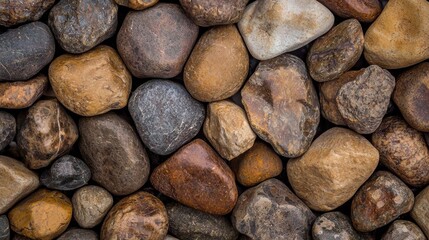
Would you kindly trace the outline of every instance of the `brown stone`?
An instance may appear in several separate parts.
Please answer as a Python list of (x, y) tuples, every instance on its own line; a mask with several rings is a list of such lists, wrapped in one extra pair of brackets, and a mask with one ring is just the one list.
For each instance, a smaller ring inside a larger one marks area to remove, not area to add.
[(8, 215), (11, 225), (12, 230), (17, 233), (33, 239), (42, 239), (40, 240), (51, 239), (57, 237), (66, 230), (72, 218), (72, 206), (70, 200), (61, 192), (42, 189), (29, 196), (13, 208)]
[(307, 64), (311, 77), (318, 82), (324, 82), (336, 79), (342, 74), (352, 68), (359, 59), (363, 51), (364, 37), (362, 28), (359, 22), (355, 19), (349, 19), (342, 22), (333, 28), (326, 34), (315, 41), (311, 47), (307, 56)]
[(138, 192), (119, 201), (111, 210), (108, 214), (102, 226), (100, 240), (133, 239), (141, 239), (154, 240), (163, 239), (167, 235), (168, 227), (168, 219), (167, 212), (163, 203), (157, 197), (145, 192)]
[(157, 0), (115, 0), (116, 3), (120, 5), (125, 6), (134, 10), (142, 10), (150, 7), (154, 5), (159, 1)]
[(260, 62), (256, 70), (247, 82), (241, 91), (242, 101), (244, 106), (252, 128), (259, 137), (265, 141), (271, 144), (276, 152), (286, 157), (296, 157), (301, 155), (308, 149), (314, 136), (315, 136), (320, 117), (319, 104), (316, 91), (308, 74), (304, 63), (300, 58), (288, 54), (284, 54), (273, 59)]
[(422, 229), (426, 236), (429, 236), (429, 186), (425, 188), (416, 196), (414, 205), (412, 211), (411, 210), (411, 215), (414, 220), (419, 226)]
[(424, 234), (418, 226), (412, 222), (404, 220), (397, 220), (392, 223), (387, 231), (380, 240), (402, 240), (406, 239), (413, 240), (427, 240), (427, 239)]
[(211, 144), (222, 157), (228, 160), (235, 158), (249, 149), (253, 146), (256, 136), (253, 132), (247, 120), (246, 114), (243, 109), (231, 102), (225, 100), (222, 101), (210, 103), (207, 108), (207, 114), (203, 129), (205, 135)]
[(154, 187), (163, 194), (174, 199), (183, 204), (192, 208), (212, 214), (224, 215), (230, 212), (234, 207), (238, 197), (238, 193), (233, 172), (219, 156), (214, 151), (207, 143), (200, 139), (196, 139), (181, 148), (173, 155), (154, 170), (151, 176), (151, 182)]
[(362, 136), (348, 129), (335, 127), (330, 129), (322, 134), (314, 141), (309, 149), (302, 157), (294, 159), (290, 159), (287, 164), (287, 173), (289, 181), (297, 196), (301, 198), (311, 209), (319, 211), (330, 211), (340, 206), (353, 197), (358, 188), (369, 178), (378, 165), (379, 155), (378, 151)]
[(0, 82), (0, 108), (13, 109), (20, 109), (30, 107), (43, 93), (47, 88), (48, 84), (48, 80), (46, 76), (41, 74), (28, 81), (4, 82)]
[(49, 79), (52, 87), (59, 101), (68, 109), (77, 114), (84, 116), (92, 116), (101, 114), (109, 111), (113, 109), (119, 109), (126, 106), (131, 90), (131, 76), (121, 59), (114, 49), (110, 47), (102, 45), (88, 52), (78, 55), (65, 54), (58, 57), (52, 62), (49, 68)]
[(0, 1), (0, 25), (8, 27), (21, 23), (29, 21), (36, 21), (40, 19), (47, 9), (48, 10), (55, 2), (55, 0), (27, 0), (23, 1), (19, 0), (20, 1)]
[(355, 18), (363, 22), (370, 22), (374, 21), (381, 12), (382, 8), (379, 0), (317, 0), (333, 11), (337, 15), (343, 18)]
[(234, 25), (228, 25), (215, 27), (204, 33), (195, 46), (185, 66), (184, 73), (184, 84), (191, 95), (198, 100), (205, 102), (211, 102), (225, 99), (230, 97), (239, 91), (247, 76), (249, 67), (249, 58), (246, 47), (237, 29)]

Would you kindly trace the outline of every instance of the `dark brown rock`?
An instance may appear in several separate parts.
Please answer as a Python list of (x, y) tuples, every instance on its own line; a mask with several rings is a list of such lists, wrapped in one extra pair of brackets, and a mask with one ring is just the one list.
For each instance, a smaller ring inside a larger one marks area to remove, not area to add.
[(0, 82), (0, 108), (13, 109), (20, 109), (30, 107), (43, 93), (47, 89), (48, 85), (48, 80), (46, 76), (41, 74), (28, 81), (6, 82)]
[(425, 240), (427, 239), (424, 234), (418, 226), (412, 222), (404, 220), (397, 220), (392, 223), (387, 231), (380, 240), (406, 240), (404, 239), (411, 240)]
[(374, 21), (381, 12), (382, 8), (379, 0), (317, 0), (333, 11), (337, 15), (344, 18), (351, 18), (349, 17), (355, 18), (363, 22), (370, 22)]
[(323, 214), (316, 218), (313, 225), (312, 230), (312, 234), (313, 240), (365, 240), (361, 233), (357, 232), (353, 227), (351, 221), (347, 216), (340, 212), (329, 212)]
[(154, 5), (159, 1), (157, 0), (115, 0), (115, 2), (119, 5), (125, 6), (130, 8), (134, 10), (142, 10), (150, 7)]
[(2, 150), (10, 144), (14, 138), (16, 133), (16, 121), (14, 117), (10, 113), (2, 111), (0, 111), (0, 151)]
[(413, 219), (419, 226), (422, 229), (426, 236), (429, 236), (429, 207), (428, 209), (429, 203), (429, 186), (428, 186), (422, 190), (416, 197), (415, 199), (415, 203), (411, 212), (411, 216)]
[(10, 1), (0, 1), (0, 25), (8, 27), (21, 23), (29, 21), (36, 21), (40, 19), (45, 12), (47, 10), (54, 4), (55, 0), (16, 0)]

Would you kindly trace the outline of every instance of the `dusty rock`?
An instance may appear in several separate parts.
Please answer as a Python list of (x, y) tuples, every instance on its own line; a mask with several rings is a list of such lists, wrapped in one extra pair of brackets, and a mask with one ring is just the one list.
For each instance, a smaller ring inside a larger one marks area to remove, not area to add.
[(259, 137), (272, 145), (276, 152), (286, 157), (296, 157), (302, 155), (308, 148), (316, 132), (320, 117), (319, 106), (317, 95), (311, 80), (308, 75), (305, 65), (299, 58), (289, 54), (285, 54), (270, 60), (260, 62), (256, 70), (241, 90), (242, 101), (252, 128)]
[(416, 240), (425, 240), (427, 239), (424, 234), (418, 226), (412, 222), (404, 220), (397, 220), (392, 223), (387, 231), (380, 240), (401, 240), (405, 239)]
[(249, 124), (244, 110), (235, 104), (225, 100), (222, 101), (210, 103), (207, 108), (207, 114), (203, 129), (205, 135), (211, 144), (222, 157), (228, 160), (233, 159), (252, 147), (257, 136), (253, 132)]
[(314, 240), (330, 240), (328, 239), (337, 240), (364, 240), (363, 236), (354, 229), (352, 225), (351, 221), (347, 216), (340, 212), (329, 212), (323, 214), (316, 218), (313, 225), (312, 230), (312, 236)]
[(58, 238), (57, 240), (97, 240), (99, 239), (97, 233), (91, 230), (81, 229), (72, 229), (67, 231)]
[(171, 78), (181, 73), (187, 59), (198, 36), (198, 28), (185, 14), (178, 4), (174, 4), (161, 3), (143, 11), (132, 11), (128, 13), (118, 33), (117, 40), (118, 51), (128, 68), (135, 77), (142, 78)]
[(364, 37), (362, 28), (359, 22), (355, 19), (349, 19), (342, 22), (333, 28), (326, 34), (315, 41), (311, 47), (307, 56), (307, 64), (311, 77), (318, 82), (324, 82), (336, 79), (342, 74), (352, 68), (359, 59), (363, 51), (364, 41)]
[(27, 0), (23, 1), (0, 1), (0, 25), (8, 27), (21, 23), (29, 21), (36, 21), (40, 19), (45, 12), (47, 10), (54, 4), (55, 0)]
[(239, 91), (247, 76), (249, 67), (249, 57), (244, 43), (235, 25), (228, 25), (226, 26), (220, 26), (212, 28), (203, 34), (195, 46), (184, 68), (184, 83), (186, 88), (193, 97), (200, 101), (207, 102), (219, 101), (230, 97)]
[(28, 81), (6, 82), (0, 82), (0, 108), (13, 109), (20, 109), (30, 107), (43, 93), (47, 88), (48, 84), (48, 80), (46, 76), (41, 74)]
[(416, 197), (415, 199), (415, 203), (411, 212), (411, 215), (413, 219), (419, 226), (422, 229), (426, 236), (429, 236), (429, 186), (428, 186), (420, 192)]
[(264, 239), (281, 240), (290, 239), (303, 240), (310, 239), (311, 225), (315, 217), (309, 208), (296, 196), (289, 189), (289, 188), (277, 179), (269, 179), (254, 187), (247, 190), (241, 194), (232, 214), (232, 222), (237, 230), (253, 239)]
[(337, 15), (343, 18), (355, 18), (362, 22), (370, 22), (374, 21), (381, 12), (382, 8), (379, 0), (317, 0), (333, 11)]
[(125, 6), (134, 10), (142, 10), (150, 7), (154, 5), (159, 1), (157, 0), (115, 0), (115, 2), (119, 5)]
[(8, 219), (6, 215), (0, 215), (0, 240), (9, 240), (10, 238), (10, 228)]
[(114, 113), (110, 112), (105, 114), (93, 117), (83, 118), (79, 119), (79, 128), (81, 135), (79, 142), (79, 148), (83, 158), (91, 170), (93, 180), (115, 195), (126, 195), (136, 191), (145, 184), (149, 176), (149, 159), (143, 145), (130, 124)]
[(0, 111), (0, 151), (2, 150), (10, 144), (14, 138), (16, 133), (16, 121), (14, 117), (10, 113), (2, 111)]
[(27, 166), (32, 169), (39, 169), (47, 166), (55, 159), (67, 153), (76, 141), (79, 133), (75, 123), (58, 101), (54, 100), (40, 100), (30, 107), (26, 116), (18, 132), (16, 140), (21, 154)]
[(375, 64), (388, 69), (394, 69), (407, 67), (423, 61), (429, 58), (429, 41), (426, 40), (429, 38), (429, 2), (425, 0), (411, 0), (407, 1), (399, 0), (390, 0), (387, 4), (378, 18), (369, 28), (366, 32), (365, 37), (365, 41), (364, 54), (367, 61), (371, 64)]
[(115, 109), (120, 109), (126, 106), (129, 95), (131, 91), (131, 76), (126, 67), (119, 56), (113, 48), (102, 45), (86, 53), (78, 55), (65, 54), (58, 57), (52, 62), (49, 68), (49, 80), (57, 98), (68, 109), (77, 114), (84, 116), (95, 116), (109, 111)]
[(353, 197), (358, 188), (369, 178), (378, 165), (379, 155), (378, 151), (362, 136), (350, 130), (343, 128), (335, 127), (328, 130), (321, 135), (314, 141), (309, 149), (302, 157), (294, 159), (290, 159), (287, 164), (287, 173), (289, 181), (297, 196), (305, 202), (311, 209), (319, 211), (330, 211), (340, 206)]
[(234, 207), (238, 197), (238, 193), (233, 172), (219, 156), (214, 151), (207, 143), (200, 139), (196, 139), (180, 149), (166, 161), (157, 167), (152, 173), (151, 178), (151, 182), (154, 187), (163, 194), (176, 200), (185, 205), (207, 213), (219, 215), (224, 215), (230, 212)]

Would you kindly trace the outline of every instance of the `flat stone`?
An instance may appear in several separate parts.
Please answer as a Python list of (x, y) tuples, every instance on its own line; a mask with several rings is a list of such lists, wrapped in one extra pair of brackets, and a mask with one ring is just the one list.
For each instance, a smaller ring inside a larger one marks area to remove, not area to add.
[(294, 159), (290, 159), (287, 164), (287, 173), (289, 181), (297, 196), (301, 199), (312, 209), (318, 211), (329, 211), (335, 209), (351, 199), (359, 188), (371, 175), (377, 167), (379, 159), (379, 152), (364, 137), (350, 130), (344, 128), (334, 127), (324, 132), (314, 141), (309, 149), (302, 157)]
[(0, 61), (2, 64), (0, 70), (0, 81), (12, 81), (27, 80), (34, 76), (43, 68), (52, 61), (55, 51), (55, 40), (48, 26), (41, 22), (33, 22), (21, 26), (17, 28), (10, 29), (0, 35), (0, 52), (2, 53), (0, 56)]
[(318, 0), (338, 16), (345, 18), (355, 18), (362, 22), (371, 22), (375, 20), (382, 11), (382, 7), (379, 0)]
[(14, 138), (16, 133), (16, 121), (14, 117), (14, 116), (7, 112), (1, 111), (0, 112), (0, 151), (2, 150), (10, 144)]
[(0, 82), (0, 108), (13, 109), (21, 109), (29, 107), (34, 104), (34, 103), (43, 93), (47, 89), (48, 85), (48, 80), (46, 76), (42, 74), (40, 74), (30, 80), (26, 81), (8, 82)]
[(425, 240), (427, 239), (424, 234), (418, 226), (412, 222), (404, 220), (397, 220), (392, 223), (387, 231), (380, 240), (401, 240), (405, 239), (416, 240)]
[(56, 99), (52, 100), (41, 100), (37, 102), (31, 107), (29, 109), (18, 132), (16, 139), (21, 154), (27, 166), (32, 169), (39, 169), (47, 166), (55, 159), (67, 153), (72, 148), (78, 137), (78, 130), (75, 123)]
[(160, 165), (152, 172), (151, 181), (153, 187), (165, 195), (176, 200), (181, 203), (192, 208), (211, 214), (222, 215), (228, 214), (234, 207), (238, 197), (238, 193), (233, 172), (223, 160), (214, 151), (207, 143), (200, 139), (196, 139), (180, 149), (167, 160)]
[(389, 0), (382, 12), (375, 22), (370, 26), (365, 35), (365, 43), (364, 52), (365, 58), (370, 64), (374, 64), (387, 69), (394, 69), (407, 67), (423, 61), (429, 58), (429, 41), (426, 40), (429, 38), (429, 2), (425, 0), (411, 0), (407, 1), (399, 0)]
[(10, 228), (8, 219), (6, 215), (0, 215), (0, 240), (9, 240), (10, 238)]
[(161, 3), (143, 11), (132, 11), (128, 13), (118, 33), (117, 40), (118, 51), (128, 68), (135, 77), (140, 78), (171, 78), (181, 73), (187, 59), (198, 36), (198, 28), (185, 14), (178, 4), (174, 4)]
[(372, 231), (386, 225), (399, 217), (399, 216), (408, 212), (413, 208), (414, 200), (413, 192), (398, 178), (389, 172), (385, 171), (378, 171), (363, 185), (355, 195), (352, 202), (351, 211), (351, 218), (355, 229), (362, 232), (367, 232)]
[(186, 88), (193, 97), (200, 101), (207, 102), (219, 101), (230, 97), (239, 91), (248, 74), (249, 66), (249, 58), (246, 47), (235, 25), (227, 25), (212, 28), (203, 34), (195, 46), (185, 66), (183, 75)]
[(57, 240), (99, 240), (97, 233), (91, 230), (83, 229), (72, 229), (67, 231), (58, 238)]
[(312, 230), (312, 236), (314, 240), (327, 240), (331, 239), (340, 240), (350, 240), (352, 239), (357, 240), (363, 240), (365, 239), (362, 234), (356, 231), (353, 227), (351, 221), (347, 216), (340, 212), (329, 212), (323, 214), (316, 218), (313, 225)]
[(115, 195), (127, 195), (141, 188), (148, 180), (150, 167), (148, 157), (144, 147), (131, 125), (126, 121), (114, 113), (110, 112), (99, 116), (83, 118), (79, 119), (79, 129), (81, 133), (79, 144), (80, 151), (84, 160), (91, 170), (93, 180)]
[(116, 30), (118, 23), (118, 16), (117, 18), (118, 7), (114, 0), (60, 0), (51, 10), (49, 14), (49, 24), (54, 34), (56, 39), (61, 47), (68, 52), (76, 54), (85, 52), (96, 46), (105, 40), (113, 36)]
[(92, 228), (101, 223), (105, 216), (111, 208), (113, 204), (113, 198), (111, 194), (103, 188), (93, 185), (87, 186), (81, 188), (75, 192), (72, 198), (74, 218), (81, 227), (86, 228)]
[(422, 229), (426, 236), (429, 236), (429, 186), (425, 188), (416, 196), (414, 205), (411, 212), (411, 216), (413, 219), (419, 226)]
[(167, 80), (150, 80), (139, 86), (133, 93), (129, 101), (128, 109), (133, 119), (139, 134), (143, 142), (151, 151), (161, 155), (167, 155), (172, 153), (196, 136), (200, 129), (203, 123), (205, 115), (204, 106), (200, 103), (191, 97), (184, 87), (177, 83)]
[(103, 45), (101, 45), (90, 51), (83, 54), (77, 55), (65, 54), (58, 57), (52, 62), (49, 68), (49, 80), (57, 98), (66, 108), (73, 112), (82, 116), (92, 116), (99, 115), (114, 109), (120, 109), (126, 107), (131, 90), (131, 86), (132, 78), (126, 67), (117, 53), (113, 48)]
[(101, 231), (101, 239), (163, 239), (167, 235), (168, 227), (168, 216), (164, 204), (159, 199), (148, 193), (144, 192), (139, 192), (122, 199), (111, 209), (104, 222)]
[(169, 231), (174, 235), (178, 237), (182, 240), (234, 240), (238, 238), (238, 233), (231, 224), (229, 218), (222, 216), (218, 216), (205, 213), (185, 206), (177, 203), (171, 203), (166, 206), (169, 219)]
[(248, 49), (253, 57), (259, 60), (267, 60), (278, 56), (286, 52), (290, 52), (300, 48), (326, 33), (334, 25), (334, 16), (329, 10), (316, 0), (257, 0), (247, 6), (243, 16), (238, 25), (239, 29)]
[(358, 61), (363, 51), (364, 41), (364, 37), (362, 28), (359, 22), (355, 19), (349, 19), (342, 22), (333, 28), (326, 34), (315, 41), (312, 45), (307, 56), (307, 64), (311, 77), (318, 82), (324, 82), (333, 80), (337, 78), (342, 74), (351, 69)]
[(240, 195), (231, 217), (233, 225), (241, 233), (246, 235), (252, 239), (261, 239), (282, 240), (286, 239), (305, 240), (310, 239), (311, 229), (311, 225), (315, 216), (307, 206), (296, 196), (289, 189), (285, 184), (276, 179), (269, 179), (254, 187), (248, 189)]
[(24, 1), (0, 1), (0, 25), (7, 27), (29, 21), (36, 21), (40, 19), (45, 12), (47, 10), (54, 4), (55, 0), (28, 0)]
[(271, 144), (276, 152), (286, 157), (298, 157), (307, 151), (316, 132), (320, 117), (318, 97), (303, 61), (296, 56), (285, 54), (270, 60), (260, 62), (256, 70), (241, 90), (242, 101), (250, 123), (253, 130), (263, 140)]
[(130, 8), (134, 10), (142, 10), (150, 7), (154, 5), (159, 1), (157, 0), (115, 0), (115, 2), (119, 5), (121, 5)]

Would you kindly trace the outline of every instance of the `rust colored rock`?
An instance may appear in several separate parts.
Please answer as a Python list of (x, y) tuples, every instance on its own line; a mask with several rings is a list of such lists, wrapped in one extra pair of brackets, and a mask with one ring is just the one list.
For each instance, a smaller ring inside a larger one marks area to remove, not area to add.
[(273, 59), (260, 62), (256, 70), (247, 82), (241, 91), (242, 101), (244, 106), (252, 128), (259, 137), (272, 145), (276, 152), (286, 157), (297, 157), (303, 154), (309, 147), (314, 136), (315, 136), (320, 117), (318, 97), (311, 80), (308, 75), (304, 62), (297, 57), (288, 54), (284, 54)]
[(429, 186), (428, 186), (422, 190), (416, 197), (415, 199), (415, 203), (411, 212), (411, 216), (413, 219), (419, 226), (422, 229), (426, 236), (429, 236)]
[(362, 22), (371, 22), (375, 20), (382, 11), (382, 7), (379, 0), (317, 0), (333, 11), (337, 15), (343, 18), (355, 18)]
[(138, 192), (120, 200), (111, 210), (106, 217), (102, 226), (100, 240), (137, 239), (158, 240), (163, 239), (167, 235), (168, 227), (168, 217), (166, 209), (163, 203), (157, 197), (145, 192)]
[(386, 225), (400, 216), (408, 212), (413, 208), (414, 200), (414, 196), (412, 191), (398, 178), (389, 172), (385, 171), (378, 171), (363, 185), (355, 195), (352, 202), (351, 211), (351, 218), (355, 229), (362, 232), (367, 232), (372, 231)]
[(166, 161), (157, 167), (153, 172), (151, 176), (151, 182), (154, 187), (163, 194), (176, 200), (183, 204), (192, 208), (212, 214), (223, 215), (227, 214), (234, 208), (238, 195), (234, 174), (224, 161), (214, 151), (207, 143), (200, 139), (197, 139), (184, 146), (180, 149)]
[(29, 110), (17, 134), (17, 143), (21, 154), (27, 166), (32, 169), (39, 169), (47, 166), (55, 159), (67, 153), (76, 141), (79, 133), (76, 125), (72, 118), (67, 113), (57, 100), (40, 100), (33, 105)]
[(315, 41), (309, 51), (307, 58), (307, 64), (311, 77), (318, 82), (324, 82), (333, 80), (339, 77), (339, 76), (353, 67), (359, 59), (363, 51), (364, 41), (364, 37), (362, 28), (359, 22), (355, 19), (350, 19), (342, 22), (333, 28), (326, 34)]
[(49, 68), (49, 79), (52, 87), (59, 101), (68, 109), (77, 114), (84, 116), (95, 116), (109, 111), (115, 109), (120, 109), (126, 106), (131, 90), (131, 76), (126, 67), (119, 56), (113, 48), (102, 45), (88, 52), (78, 55), (65, 54), (60, 56), (53, 61)]
[(40, 19), (45, 12), (47, 10), (54, 4), (55, 0), (16, 0), (10, 1), (0, 1), (0, 25), (7, 27), (29, 21), (36, 21)]
[(70, 201), (67, 196), (60, 192), (41, 189), (29, 196), (13, 208), (8, 215), (11, 225), (12, 230), (17, 233), (33, 239), (53, 239), (58, 236), (66, 230), (72, 218), (72, 206)]
[(47, 89), (48, 85), (48, 80), (46, 76), (41, 74), (28, 81), (6, 82), (0, 82), (0, 108), (13, 109), (20, 109), (30, 107), (43, 93)]
[(142, 10), (150, 7), (154, 5), (159, 1), (157, 0), (115, 0), (115, 2), (119, 5), (125, 6), (134, 10)]
[(235, 25), (229, 25), (225, 26), (220, 26), (212, 28), (203, 34), (194, 48), (184, 68), (184, 84), (191, 95), (199, 101), (210, 102), (222, 100), (230, 97), (239, 91), (247, 76), (249, 67), (249, 58), (246, 47)]
[(392, 223), (387, 231), (380, 240), (402, 240), (406, 239), (415, 240), (427, 240), (427, 239), (422, 231), (417, 225), (412, 222), (404, 220), (397, 220)]

